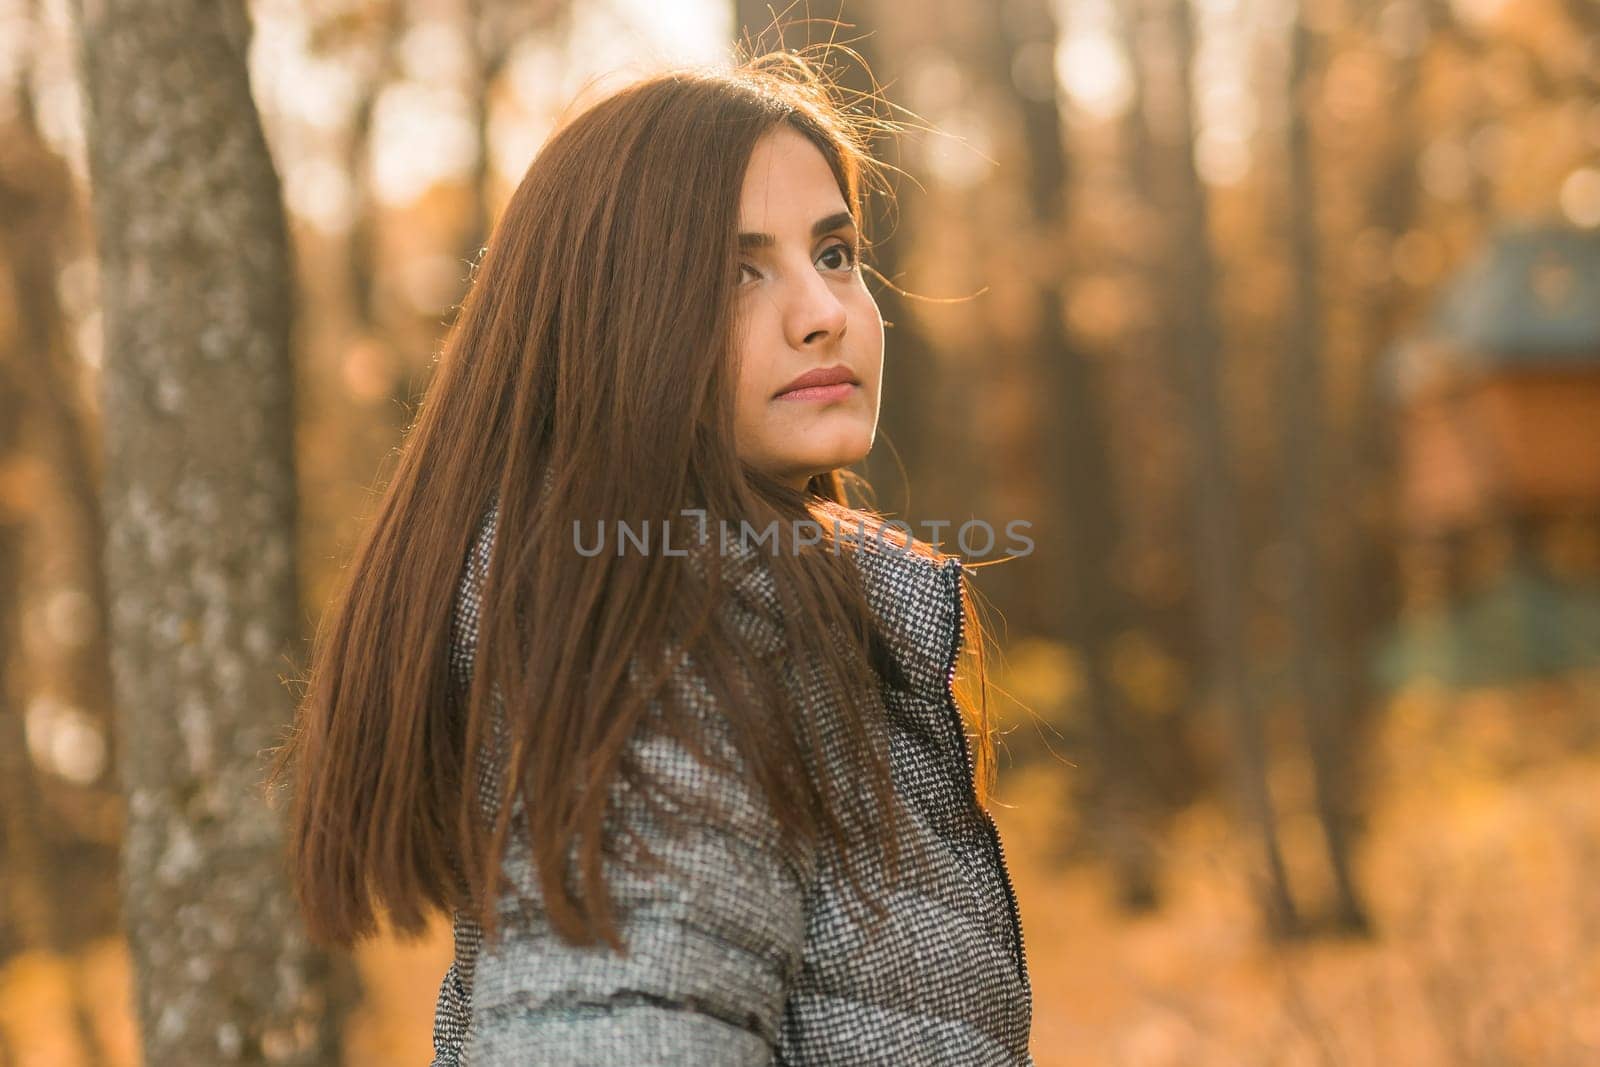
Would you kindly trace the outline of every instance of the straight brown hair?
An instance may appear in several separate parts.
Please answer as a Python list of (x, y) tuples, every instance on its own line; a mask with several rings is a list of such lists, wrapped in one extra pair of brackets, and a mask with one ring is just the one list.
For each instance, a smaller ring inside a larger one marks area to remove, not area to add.
[[(807, 52), (774, 51), (727, 70), (679, 69), (632, 84), (572, 117), (543, 147), (508, 203), (478, 266), (386, 487), (318, 627), (296, 721), (268, 780), (290, 779), (289, 850), (293, 881), (312, 938), (345, 947), (388, 923), (400, 934), (420, 934), (434, 908), (467, 912), (492, 936), (507, 834), (527, 833), (549, 922), (567, 942), (622, 947), (602, 870), (605, 819), (613, 780), (659, 792), (628, 759), (627, 746), (655, 697), (664, 702), (656, 727), (715, 762), (690, 711), (667, 698), (663, 649), (688, 648), (721, 710), (734, 747), (773, 810), (785, 841), (838, 846), (855, 885), (865, 855), (898, 865), (898, 821), (882, 728), (883, 648), (858, 585), (827, 543), (802, 553), (787, 542), (794, 520), (849, 514), (874, 525), (883, 516), (847, 497), (865, 483), (844, 469), (816, 476), (800, 494), (741, 464), (734, 451), (733, 289), (737, 275), (738, 202), (746, 164), (759, 137), (785, 123), (809, 137), (828, 161), (863, 234), (865, 194), (888, 187), (866, 144), (885, 124), (867, 96), (847, 93)], [(661, 552), (579, 555), (564, 540), (576, 522), (681, 523), (684, 508), (702, 509), (709, 523), (777, 525), (784, 542), (769, 560), (784, 609), (772, 621), (782, 632), (783, 657), (759, 656), (721, 621), (725, 593), (715, 556), (708, 576)], [(472, 684), (459, 687), (451, 677), (452, 608), (474, 533), (493, 502), (498, 528), (483, 588)], [(779, 662), (817, 669), (840, 704), (828, 709), (788, 706)], [(985, 701), (959, 697), (974, 740), (980, 803), (987, 796), (994, 761)], [(983, 630), (968, 596), (964, 630), (983, 696)], [(824, 728), (851, 763), (819, 774), (816, 758)], [(662, 664), (637, 685), (633, 664)], [(486, 749), (504, 773), (484, 775)], [(568, 870), (574, 845), (582, 883)], [(697, 798), (672, 797), (691, 814)]]

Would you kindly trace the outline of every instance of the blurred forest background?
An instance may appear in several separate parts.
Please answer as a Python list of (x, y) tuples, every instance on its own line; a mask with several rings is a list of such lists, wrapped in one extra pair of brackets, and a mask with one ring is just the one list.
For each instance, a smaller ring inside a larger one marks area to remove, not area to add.
[[(863, 53), (891, 99), (931, 126), (883, 147), (905, 179), (876, 263), (909, 297), (874, 282), (889, 328), (882, 439), (866, 467), (883, 507), (909, 520), (1031, 520), (1038, 552), (976, 572), (996, 625), (1000, 824), (1024, 919), (1039, 1065), (1600, 1064), (1600, 204), (1600, 2), (1589, 0), (932, 0), (818, 0), (787, 12), (790, 47), (831, 37)], [(669, 62), (722, 63), (772, 12), (745, 0), (256, 0), (145, 0), (4, 0), (0, 23), (0, 1066), (426, 1062), (449, 928), (329, 960), (302, 943), (282, 883), (273, 818), (253, 786), (290, 713), (306, 641), (427, 380), (440, 340), (499, 207), (566, 107)]]

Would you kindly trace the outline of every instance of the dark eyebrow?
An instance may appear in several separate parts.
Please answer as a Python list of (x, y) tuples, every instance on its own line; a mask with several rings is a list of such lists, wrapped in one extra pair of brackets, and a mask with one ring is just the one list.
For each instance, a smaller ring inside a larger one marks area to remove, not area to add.
[[(854, 226), (854, 217), (849, 211), (841, 211), (822, 218), (812, 225), (811, 234), (813, 239), (820, 237), (834, 230), (846, 227)], [(770, 233), (740, 233), (737, 238), (741, 250), (770, 247), (775, 244), (775, 239)]]

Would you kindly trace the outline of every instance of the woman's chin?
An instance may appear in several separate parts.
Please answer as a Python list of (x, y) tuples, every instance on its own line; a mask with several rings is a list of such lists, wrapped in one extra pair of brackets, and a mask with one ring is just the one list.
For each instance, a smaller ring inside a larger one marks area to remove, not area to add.
[(802, 482), (817, 474), (857, 464), (866, 458), (874, 443), (874, 426), (835, 426), (827, 428), (828, 432), (786, 434), (781, 447), (755, 450), (745, 454), (746, 461), (787, 483)]
[[(853, 423), (828, 427), (825, 432), (819, 426), (818, 431), (792, 443), (788, 451), (795, 466), (805, 466), (815, 470), (828, 470), (860, 462), (872, 448), (874, 437), (874, 427), (866, 424)], [(793, 446), (803, 442), (803, 448)]]
[(863, 447), (847, 447), (825, 450), (819, 450), (804, 457), (794, 457), (793, 469), (822, 473), (857, 464), (865, 458), (870, 448), (870, 444)]

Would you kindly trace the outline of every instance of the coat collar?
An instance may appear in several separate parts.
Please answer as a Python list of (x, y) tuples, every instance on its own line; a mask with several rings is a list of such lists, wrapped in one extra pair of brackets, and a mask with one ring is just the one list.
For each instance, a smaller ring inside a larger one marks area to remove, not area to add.
[[(963, 634), (964, 565), (958, 556), (940, 554), (920, 542), (907, 545), (906, 535), (893, 529), (868, 525), (860, 531), (857, 512), (839, 512), (841, 522), (852, 539), (840, 548), (853, 563), (874, 622), (900, 668), (905, 686), (921, 691), (942, 693), (954, 674)], [(735, 599), (756, 610), (744, 624), (745, 635), (768, 653), (781, 649), (782, 635), (776, 621), (782, 614), (774, 575), (768, 562), (770, 549), (732, 537), (722, 549), (724, 571)]]

